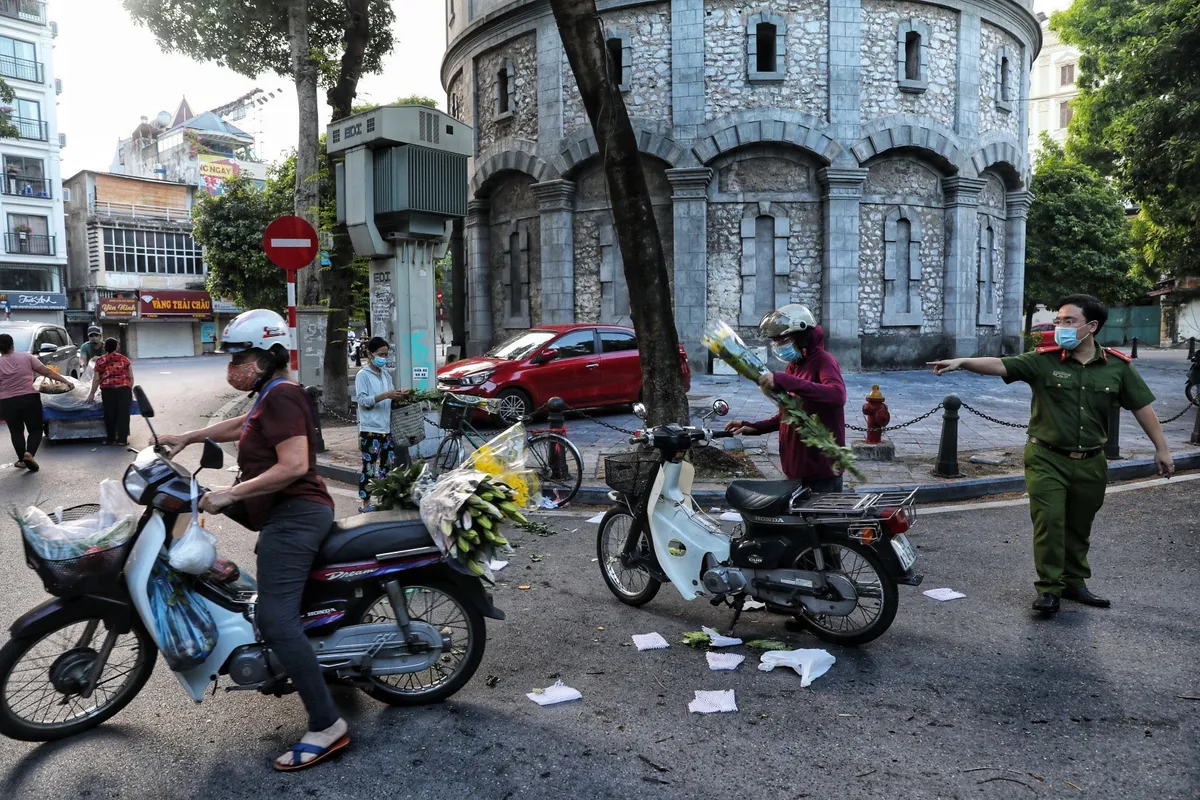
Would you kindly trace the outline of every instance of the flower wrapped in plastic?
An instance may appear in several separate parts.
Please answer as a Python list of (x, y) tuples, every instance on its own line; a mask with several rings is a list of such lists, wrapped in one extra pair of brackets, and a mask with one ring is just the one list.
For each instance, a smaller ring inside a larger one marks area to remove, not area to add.
[[(861, 480), (864, 476), (857, 466), (851, 449), (839, 444), (832, 434), (818, 418), (804, 410), (802, 402), (792, 394), (778, 390), (768, 390), (764, 388), (763, 392), (780, 407), (781, 421), (796, 430), (805, 444), (816, 449), (832, 461), (835, 469), (847, 472)], [(767, 365), (754, 351), (750, 349), (727, 322), (719, 321), (709, 327), (701, 343), (715, 356), (733, 368), (737, 374), (756, 383), (768, 370)]]

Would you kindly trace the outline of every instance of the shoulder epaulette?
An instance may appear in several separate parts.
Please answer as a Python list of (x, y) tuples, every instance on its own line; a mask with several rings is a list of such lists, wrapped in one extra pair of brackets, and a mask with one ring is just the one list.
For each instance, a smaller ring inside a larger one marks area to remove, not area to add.
[(1055, 353), (1063, 351), (1060, 345), (1048, 345), (1046, 346), (1041, 346), (1036, 348), (1036, 352), (1039, 354)]
[(1132, 357), (1113, 348), (1104, 347), (1103, 350), (1112, 355), (1127, 363), (1132, 363)]

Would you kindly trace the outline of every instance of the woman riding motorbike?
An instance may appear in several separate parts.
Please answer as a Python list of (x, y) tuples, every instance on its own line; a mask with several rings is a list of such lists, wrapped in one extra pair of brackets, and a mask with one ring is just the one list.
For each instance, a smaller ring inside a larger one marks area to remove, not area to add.
[(232, 487), (209, 492), (199, 501), (202, 512), (221, 513), (240, 503), (246, 526), (259, 532), (257, 552), (258, 599), (255, 618), (261, 635), (277, 656), (300, 695), (309, 716), (308, 731), (298, 744), (275, 760), (275, 769), (286, 771), (310, 767), (349, 744), (348, 727), (335, 708), (314, 653), (301, 627), (301, 598), (308, 574), (333, 521), (333, 502), (316, 469), (315, 425), (307, 395), (299, 384), (289, 379), (290, 334), (286, 322), (275, 312), (259, 309), (240, 314), (224, 329), (223, 352), (232, 354), (226, 379), (233, 388), (259, 395), (250, 412), (206, 428), (172, 436), (160, 436), (158, 441), (174, 454), (187, 446), (211, 438), (218, 442), (237, 442), (241, 480)]

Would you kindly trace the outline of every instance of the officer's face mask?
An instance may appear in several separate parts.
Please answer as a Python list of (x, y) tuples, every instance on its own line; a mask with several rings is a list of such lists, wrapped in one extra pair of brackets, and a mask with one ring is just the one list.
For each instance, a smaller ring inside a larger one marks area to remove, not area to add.
[(1066, 350), (1072, 350), (1077, 348), (1092, 332), (1086, 329), (1086, 325), (1081, 328), (1077, 328), (1066, 326), (1056, 326), (1055, 331), (1055, 340), (1056, 344)]

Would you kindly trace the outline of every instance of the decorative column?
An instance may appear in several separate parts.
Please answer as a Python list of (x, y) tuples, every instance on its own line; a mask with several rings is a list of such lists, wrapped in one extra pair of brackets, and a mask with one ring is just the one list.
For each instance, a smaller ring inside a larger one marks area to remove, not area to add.
[(1020, 354), (1024, 348), (1022, 338), (1025, 306), (1024, 301), (1024, 283), (1027, 216), (1034, 195), (1027, 190), (1008, 192), (1006, 199), (1007, 218), (1006, 223), (1006, 260), (1005, 264), (1001, 323), (1002, 345), (1004, 353), (1013, 355)]
[(862, 5), (861, 0), (830, 0), (828, 34), (829, 68), (829, 105), (831, 135), (844, 145), (844, 155), (836, 162), (836, 166), (857, 166), (848, 148), (860, 138), (862, 110), (861, 100), (862, 66)]
[(704, 8), (704, 0), (671, 0), (670, 18), (672, 74), (672, 117), (676, 141), (690, 140), (694, 138), (696, 129), (705, 122)]
[(868, 171), (864, 168), (824, 168), (817, 174), (823, 187), (823, 263), (821, 320), (826, 334), (827, 349), (837, 358), (843, 369), (854, 371), (861, 369), (862, 359), (860, 333), (859, 292), (860, 199)]
[(979, 135), (980, 121), (980, 106), (981, 66), (981, 16), (968, 7), (959, 13), (958, 56), (956, 79), (958, 90), (958, 99), (955, 131), (963, 142), (974, 142)]
[(985, 185), (985, 180), (965, 177), (951, 177), (942, 179), (945, 203), (946, 245), (943, 293), (943, 335), (947, 341), (947, 357), (970, 357), (975, 355), (978, 348), (977, 325), (978, 291), (977, 239), (978, 235), (978, 203), (980, 193)]
[(491, 246), (490, 213), (491, 203), (489, 199), (476, 199), (468, 201), (468, 209), (464, 224), (464, 235), (467, 250), (468, 316), (468, 329), (467, 356), (481, 355), (491, 346), (493, 333), (493, 316), (491, 292)]
[(550, 18), (539, 25), (536, 36), (537, 58), (538, 138), (540, 142), (557, 144), (563, 135), (563, 68), (561, 39), (554, 21)]
[(674, 297), (675, 301), (674, 316), (680, 342), (686, 349), (691, 370), (699, 375), (708, 372), (708, 356), (701, 343), (707, 319), (707, 188), (713, 172), (707, 167), (667, 169), (665, 173), (672, 187), (673, 215)]
[(574, 182), (558, 179), (532, 185), (532, 190), (537, 199), (540, 216), (541, 264), (541, 279), (540, 292), (542, 303), (541, 324), (560, 324), (574, 322), (574, 289), (573, 200), (576, 189)]

